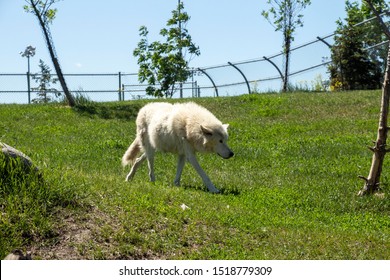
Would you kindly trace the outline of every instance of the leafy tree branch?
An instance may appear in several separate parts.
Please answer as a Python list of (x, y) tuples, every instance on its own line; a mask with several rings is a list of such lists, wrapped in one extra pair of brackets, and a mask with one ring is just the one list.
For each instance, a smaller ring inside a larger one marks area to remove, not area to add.
[[(133, 55), (138, 58), (139, 69), (138, 74), (139, 82), (148, 84), (146, 91), (148, 95), (159, 97), (172, 97), (176, 90), (176, 84), (180, 82), (184, 82), (190, 77), (191, 73), (188, 68), (189, 61), (195, 56), (200, 55), (199, 47), (194, 44), (186, 26), (190, 18), (188, 14), (183, 11), (184, 5), (180, 2), (176, 10), (172, 11), (172, 18), (167, 21), (167, 27), (160, 30), (160, 34), (165, 40), (164, 42), (156, 41), (149, 43), (148, 38), (149, 31), (146, 26), (141, 26), (139, 30), (139, 34), (141, 38), (136, 48), (133, 52)], [(191, 56), (187, 59), (185, 58)]]

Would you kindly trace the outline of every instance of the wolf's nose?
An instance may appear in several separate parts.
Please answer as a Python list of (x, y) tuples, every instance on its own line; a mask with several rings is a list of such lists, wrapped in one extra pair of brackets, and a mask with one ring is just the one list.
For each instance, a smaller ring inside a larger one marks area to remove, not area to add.
[(231, 150), (228, 157), (229, 158), (230, 158), (234, 156), (234, 154)]

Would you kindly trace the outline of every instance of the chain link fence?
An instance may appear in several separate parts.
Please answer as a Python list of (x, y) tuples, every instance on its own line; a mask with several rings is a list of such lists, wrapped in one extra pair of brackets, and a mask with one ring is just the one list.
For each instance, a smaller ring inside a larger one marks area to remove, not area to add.
[[(172, 98), (233, 96), (256, 92), (280, 92), (284, 78), (283, 74), (284, 58), (283, 52), (246, 61), (234, 62), (228, 62), (220, 65), (192, 68), (190, 79), (181, 85), (182, 91), (177, 89)], [(294, 90), (302, 90), (323, 91), (328, 90), (329, 80), (327, 66), (330, 62), (330, 49), (334, 41), (335, 32), (326, 36), (318, 37), (310, 42), (295, 47), (291, 50), (289, 75), (288, 79), (290, 87)], [(64, 74), (68, 87), (73, 94), (79, 94), (93, 101), (117, 101), (150, 98), (145, 91), (147, 85), (138, 83), (138, 73), (119, 73), (93, 74)], [(0, 103), (29, 103), (37, 98), (37, 83), (31, 76), (40, 74), (27, 73), (20, 74), (0, 74)], [(388, 41), (377, 43), (369, 48), (388, 48)], [(51, 86), (61, 93), (61, 86), (57, 83)], [(363, 24), (375, 19), (373, 18), (358, 24)], [(28, 79), (30, 79), (30, 89), (28, 85)], [(55, 74), (51, 75), (56, 78)]]

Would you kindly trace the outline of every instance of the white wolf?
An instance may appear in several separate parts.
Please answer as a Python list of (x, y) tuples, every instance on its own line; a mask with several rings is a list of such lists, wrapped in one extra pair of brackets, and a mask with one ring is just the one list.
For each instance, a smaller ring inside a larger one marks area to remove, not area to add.
[[(210, 192), (216, 193), (220, 191), (213, 184), (209, 178), (200, 166), (195, 155), (196, 152), (216, 153), (223, 158), (227, 159), (235, 155), (227, 145), (228, 134), (227, 132), (228, 124), (223, 124), (210, 112), (206, 109), (192, 102), (177, 104), (173, 104), (156, 102), (147, 104), (139, 112), (136, 120), (137, 130), (136, 138), (130, 146), (123, 156), (122, 161), (123, 166), (132, 163), (133, 165), (129, 173), (126, 178), (126, 181), (131, 180), (139, 166), (147, 159), (149, 170), (149, 175), (151, 182), (155, 181), (154, 168), (154, 156), (156, 150), (178, 154), (177, 172), (174, 182), (175, 185), (180, 185), (180, 180), (186, 159), (194, 168), (200, 176)], [(144, 151), (140, 157), (136, 158), (141, 151)]]

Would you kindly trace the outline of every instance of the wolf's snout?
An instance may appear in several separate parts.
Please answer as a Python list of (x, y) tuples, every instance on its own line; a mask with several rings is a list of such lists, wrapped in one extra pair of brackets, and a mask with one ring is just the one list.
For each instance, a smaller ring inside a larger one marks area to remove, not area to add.
[(230, 150), (229, 149), (228, 153), (224, 153), (222, 154), (218, 153), (222, 158), (227, 159), (228, 159), (234, 156), (234, 153)]
[(228, 155), (227, 159), (233, 157), (234, 156), (234, 152), (230, 151), (229, 155)]

